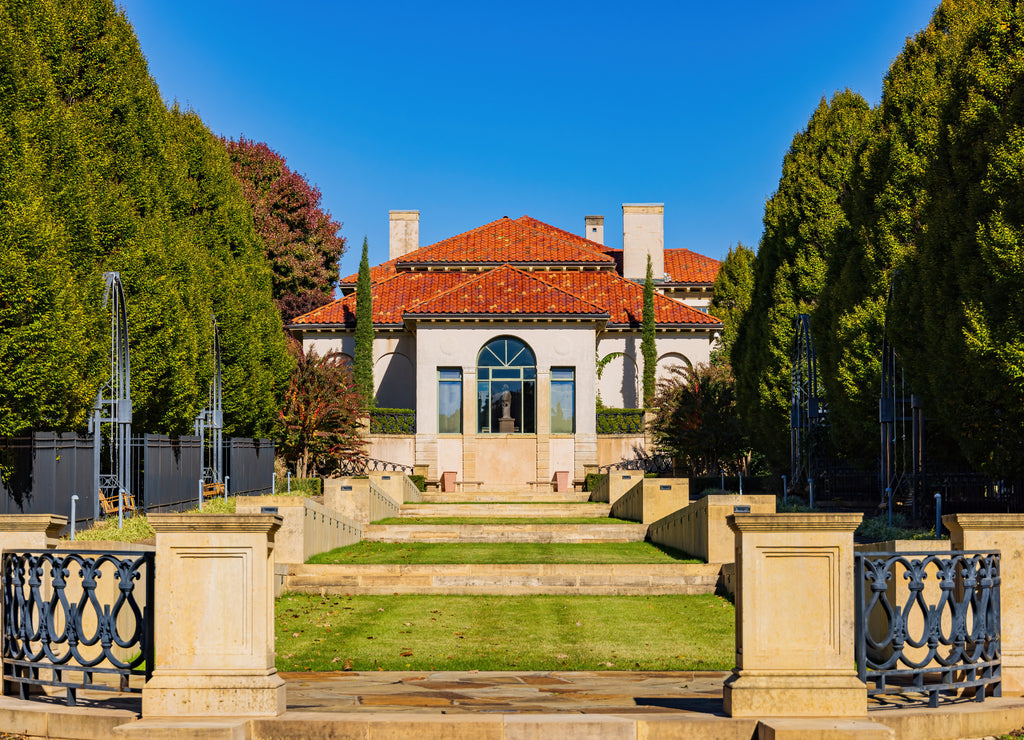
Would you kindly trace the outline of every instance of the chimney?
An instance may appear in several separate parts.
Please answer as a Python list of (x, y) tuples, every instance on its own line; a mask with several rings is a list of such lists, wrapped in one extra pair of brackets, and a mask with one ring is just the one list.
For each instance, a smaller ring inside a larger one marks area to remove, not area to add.
[(664, 271), (664, 203), (624, 204), (622, 205), (623, 221), (623, 277), (636, 280), (644, 280), (646, 276), (647, 257), (651, 259), (653, 276), (657, 280), (663, 279)]
[(602, 245), (604, 244), (604, 216), (600, 215), (590, 215), (585, 217), (585, 229), (584, 238)]
[(419, 248), (419, 210), (389, 210), (390, 228), (389, 259), (401, 257)]

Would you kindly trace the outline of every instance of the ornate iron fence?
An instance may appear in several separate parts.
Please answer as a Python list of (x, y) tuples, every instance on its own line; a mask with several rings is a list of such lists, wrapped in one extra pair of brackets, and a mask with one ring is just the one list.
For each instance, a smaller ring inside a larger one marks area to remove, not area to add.
[(409, 474), (414, 472), (413, 466), (366, 457), (352, 457), (341, 460), (338, 467), (337, 474), (341, 476), (356, 476), (365, 475), (370, 472), (403, 472)]
[(409, 409), (374, 409), (369, 412), (369, 434), (397, 434), (408, 435), (415, 434), (416, 411)]
[[(3, 681), (18, 684), (21, 698), (26, 698), (31, 685), (48, 685), (66, 688), (68, 706), (76, 705), (78, 689), (140, 692), (141, 687), (129, 685), (130, 676), (150, 677), (154, 666), (153, 611), (154, 554), (120, 551), (88, 552), (63, 550), (35, 552), (4, 552), (2, 562), (3, 612)], [(104, 676), (117, 676), (116, 686), (94, 681)]]
[(601, 409), (596, 412), (596, 428), (598, 434), (642, 434), (644, 430), (644, 409)]
[(1001, 695), (1000, 590), (999, 553), (950, 552), (875, 552), (855, 554), (857, 663), (860, 678), (868, 684), (868, 696), (882, 694), (928, 694), (930, 707), (938, 706), (939, 694), (974, 688), (976, 701), (984, 701), (987, 686), (992, 686), (995, 697)]

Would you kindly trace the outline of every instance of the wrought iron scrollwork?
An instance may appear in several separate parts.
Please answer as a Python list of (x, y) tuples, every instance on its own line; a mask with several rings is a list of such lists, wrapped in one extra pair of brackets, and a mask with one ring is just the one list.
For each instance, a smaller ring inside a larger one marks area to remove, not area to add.
[(989, 685), (996, 696), (1001, 695), (1000, 590), (1000, 557), (998, 553), (936, 552), (928, 553), (875, 553), (856, 553), (857, 661), (860, 678), (868, 683), (868, 695), (928, 693), (930, 707), (938, 706), (939, 693), (974, 689), (976, 701), (983, 701)]
[(413, 466), (361, 456), (342, 459), (339, 464), (337, 474), (341, 476), (354, 476), (365, 475), (370, 472), (403, 472), (411, 475), (414, 471)]
[[(78, 552), (63, 550), (38, 552), (7, 552), (3, 554), (3, 681), (19, 684), (21, 698), (26, 698), (30, 685), (51, 685), (67, 689), (67, 705), (75, 706), (77, 688), (118, 691), (142, 691), (128, 683), (131, 676), (151, 677), (153, 666), (153, 597), (154, 553), (112, 552)], [(101, 675), (118, 676), (117, 686), (94, 682)], [(117, 581), (108, 588), (102, 588), (106, 579)]]

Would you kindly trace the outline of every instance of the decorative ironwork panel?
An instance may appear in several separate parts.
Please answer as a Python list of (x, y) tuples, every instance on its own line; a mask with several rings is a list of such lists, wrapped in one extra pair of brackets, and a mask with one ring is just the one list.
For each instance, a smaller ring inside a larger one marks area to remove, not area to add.
[[(153, 666), (153, 600), (154, 554), (117, 551), (96, 552), (60, 550), (37, 552), (4, 552), (2, 560), (3, 614), (3, 679), (7, 684), (17, 683), (23, 700), (31, 685), (48, 685), (66, 688), (68, 706), (75, 706), (77, 688), (116, 691), (142, 691), (128, 683), (131, 676), (151, 677)], [(95, 679), (106, 676), (116, 676), (116, 686)]]
[(395, 434), (406, 435), (415, 434), (416, 419), (415, 410), (394, 410), (384, 411), (377, 409), (369, 411), (369, 434)]
[(856, 553), (855, 560), (857, 623), (857, 662), (860, 678), (868, 684), (868, 694), (928, 694), (930, 707), (938, 706), (939, 694), (974, 689), (976, 701), (982, 702), (990, 685), (995, 696), (1001, 695), (1000, 591), (1000, 553), (947, 552)]
[(403, 472), (411, 475), (414, 471), (413, 466), (361, 456), (348, 458), (339, 461), (338, 474), (342, 476), (365, 475), (370, 472)]

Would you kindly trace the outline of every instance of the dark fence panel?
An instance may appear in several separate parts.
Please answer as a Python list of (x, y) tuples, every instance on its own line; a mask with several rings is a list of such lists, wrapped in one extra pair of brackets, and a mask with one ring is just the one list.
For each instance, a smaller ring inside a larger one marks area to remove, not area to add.
[(146, 511), (170, 510), (179, 511), (194, 508), (198, 505), (198, 489), (202, 465), (199, 436), (184, 436), (173, 438), (166, 435), (146, 434), (145, 441), (144, 470), (142, 500)]
[(239, 495), (253, 495), (270, 494), (272, 490), (274, 470), (274, 443), (267, 439), (234, 438), (227, 441), (225, 453), (225, 475), (230, 476), (229, 493)]
[(0, 463), (3, 467), (3, 490), (2, 511), (6, 514), (32, 514), (53, 513), (70, 516), (71, 495), (79, 495), (76, 518), (87, 521), (95, 499), (93, 469), (93, 450), (91, 437), (74, 433), (35, 432), (31, 437), (7, 438), (0, 445)]

